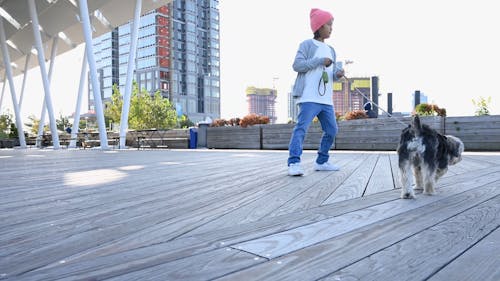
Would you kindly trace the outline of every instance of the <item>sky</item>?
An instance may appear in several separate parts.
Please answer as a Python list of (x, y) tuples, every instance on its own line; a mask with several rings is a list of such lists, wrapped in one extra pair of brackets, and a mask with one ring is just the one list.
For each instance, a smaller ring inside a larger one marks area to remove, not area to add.
[[(336, 49), (338, 62), (349, 60), (354, 62), (346, 66), (346, 77), (379, 77), (380, 107), (387, 109), (387, 93), (393, 93), (393, 111), (410, 112), (412, 95), (418, 89), (440, 107), (446, 108), (449, 116), (472, 116), (475, 110), (471, 100), (491, 96), (490, 114), (500, 114), (500, 90), (496, 85), (500, 72), (500, 43), (497, 38), (500, 19), (497, 15), (497, 5), (494, 0), (457, 1), (445, 0), (440, 1), (430, 0), (412, 1), (378, 0), (325, 1), (315, 0), (288, 1), (284, 0), (257, 0), (249, 1), (221, 0), (219, 5), (220, 13), (221, 118), (243, 117), (248, 113), (244, 90), (249, 86), (276, 88), (278, 92), (276, 108), (279, 123), (287, 122), (287, 97), (296, 76), (291, 66), (300, 42), (312, 37), (309, 22), (310, 8), (318, 8), (330, 11), (335, 18), (331, 37), (325, 41)], [(75, 107), (83, 52), (83, 45), (56, 58), (51, 89), (55, 115), (68, 115), (75, 111)], [(43, 91), (40, 73), (35, 69), (28, 72), (28, 81), (22, 111), (23, 118), (31, 114), (40, 115)], [(1, 112), (11, 105), (10, 92), (7, 86)], [(18, 97), (22, 77), (15, 78)], [(82, 106), (86, 108), (86, 94)]]

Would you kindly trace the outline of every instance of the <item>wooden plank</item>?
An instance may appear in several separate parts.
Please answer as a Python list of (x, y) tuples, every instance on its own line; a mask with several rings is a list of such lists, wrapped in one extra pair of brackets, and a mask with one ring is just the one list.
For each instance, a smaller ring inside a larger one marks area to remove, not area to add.
[(388, 154), (379, 154), (379, 157), (367, 186), (364, 195), (376, 193), (383, 191), (394, 189), (395, 187), (392, 176), (391, 165), (390, 160)]
[(464, 280), (496, 281), (500, 280), (500, 260), (499, 256), (500, 250), (500, 228), (498, 228), (489, 234), (475, 245), (436, 273), (428, 279), (429, 281)]
[[(79, 280), (152, 280), (206, 280), (215, 278), (233, 271), (238, 268), (251, 266), (263, 262), (264, 259), (225, 247), (190, 255), (183, 258), (176, 257), (164, 245), (160, 248), (156, 245), (147, 249), (149, 252), (139, 249), (130, 253), (99, 257), (94, 260), (79, 262), (70, 259), (64, 260), (64, 263), (56, 264), (19, 275), (22, 280)], [(172, 251), (182, 254), (182, 249)]]
[(401, 177), (399, 166), (399, 158), (397, 154), (395, 153), (391, 153), (389, 157), (392, 174), (392, 177), (395, 189), (399, 189), (402, 188)]
[(123, 275), (108, 279), (109, 281), (132, 280), (142, 281), (146, 277), (150, 277), (156, 280), (210, 280), (234, 271), (241, 268), (245, 268), (262, 262), (265, 260), (247, 253), (233, 250), (229, 248), (225, 248), (175, 261), (158, 265), (152, 267), (144, 266), (144, 269)]
[[(443, 199), (442, 195), (435, 195), (433, 196), (421, 196), (416, 200), (398, 200), (371, 207), (344, 215), (329, 219), (316, 223), (299, 227), (295, 229), (238, 244), (233, 247), (267, 258), (274, 258), (292, 252), (346, 233), (358, 228), (410, 211)], [(455, 188), (447, 192), (446, 196), (469, 190), (475, 187), (490, 183), (496, 179), (475, 179), (456, 184)]]
[[(500, 195), (453, 217), (448, 220), (436, 225), (368, 257), (355, 263), (321, 280), (342, 280), (346, 278), (353, 278), (357, 280), (425, 280), (430, 277), (437, 271), (464, 252), (491, 232), (500, 226)], [(469, 271), (468, 266), (459, 269), (457, 273), (463, 281), (464, 274)], [(474, 277), (475, 280), (484, 280)], [(446, 280), (459, 280), (451, 279)]]
[[(94, 229), (95, 221), (94, 217), (82, 217), (81, 222), (77, 224), (79, 231), (99, 232), (92, 241), (88, 241), (86, 245), (77, 246), (74, 251), (82, 249), (79, 247), (93, 247), (96, 243), (104, 245), (107, 240), (114, 241), (111, 247), (117, 250), (123, 247), (134, 247), (138, 243), (142, 245), (145, 243), (156, 243), (170, 239), (181, 233), (188, 231), (192, 228), (196, 228), (200, 224), (204, 224), (206, 218), (219, 213), (223, 209), (231, 208), (233, 202), (245, 202), (240, 199), (252, 200), (251, 194), (256, 192), (251, 185), (247, 192), (238, 192), (236, 196), (230, 197), (224, 201), (219, 200), (224, 196), (224, 192), (215, 192), (212, 201), (189, 200), (191, 206), (184, 206), (176, 209), (163, 207), (152, 204), (147, 204), (151, 211), (145, 211), (139, 208), (140, 212), (132, 219), (126, 219), (132, 214), (116, 213), (106, 213), (110, 211), (103, 210), (102, 213), (106, 214), (106, 219), (101, 219), (100, 211), (96, 216), (102, 226), (98, 229)], [(66, 243), (71, 243), (73, 237), (66, 238), (68, 231), (61, 231), (60, 226), (68, 225), (70, 231), (74, 228), (75, 222), (57, 222), (56, 227), (45, 225), (48, 229), (33, 237), (28, 241), (25, 242), (27, 249), (33, 243), (39, 245), (44, 245), (43, 241), (49, 241), (59, 236), (61, 245), (56, 244), (48, 247), (45, 251), (60, 248)], [(137, 235), (122, 239), (129, 231), (137, 231)], [(22, 259), (25, 254), (21, 253), (16, 258)], [(176, 197), (177, 202), (183, 202), (182, 198)], [(156, 209), (160, 211), (153, 212), (154, 216), (148, 214)], [(66, 247), (66, 251), (71, 251), (70, 247)], [(142, 225), (134, 222), (143, 221)], [(166, 200), (159, 200), (159, 204)], [(58, 254), (51, 254), (55, 258)], [(147, 218), (147, 223), (144, 222), (145, 218)], [(39, 262), (46, 262), (44, 259)], [(145, 212), (145, 216), (140, 214)], [(54, 225), (53, 220), (50, 225)], [(133, 242), (128, 242), (138, 238)], [(118, 246), (119, 242), (123, 246)], [(79, 237), (77, 234), (72, 236)], [(232, 191), (226, 191), (227, 194)], [(101, 237), (100, 235), (108, 233)], [(121, 209), (125, 209), (122, 205)], [(132, 212), (136, 211), (132, 208)]]
[(329, 172), (329, 176), (317, 181), (316, 184), (309, 189), (303, 192), (287, 202), (276, 210), (269, 214), (269, 216), (278, 216), (289, 213), (306, 210), (315, 207), (320, 206), (328, 196), (334, 192), (338, 187), (342, 185), (352, 172), (368, 158), (369, 154), (357, 154), (355, 155), (349, 154), (348, 157), (339, 157), (340, 155), (333, 157), (336, 160), (331, 160), (341, 167), (340, 171)]
[(230, 127), (211, 127), (207, 128), (207, 148), (218, 148), (255, 149), (261, 149), (261, 129), (260, 125), (255, 125), (244, 128), (238, 126)]
[[(112, 276), (117, 276), (143, 268), (144, 263), (150, 266), (157, 265), (196, 255), (216, 249), (226, 247), (237, 242), (241, 242), (267, 234), (274, 233), (284, 229), (289, 229), (323, 219), (328, 216), (332, 216), (374, 205), (387, 201), (387, 197), (380, 193), (368, 197), (360, 198), (348, 204), (341, 202), (335, 206), (329, 205), (304, 211), (299, 213), (283, 215), (278, 217), (268, 218), (252, 223), (215, 229), (198, 235), (186, 234), (190, 236), (167, 242), (160, 243), (116, 253), (114, 248), (110, 247), (110, 251), (102, 251), (98, 249), (93, 249), (72, 257), (64, 259), (64, 264), (57, 262), (23, 275), (23, 279), (32, 280), (54, 279), (54, 277), (71, 279), (71, 276), (103, 279)], [(395, 197), (389, 194), (389, 198)]]
[(379, 156), (378, 154), (370, 154), (368, 158), (354, 171), (350, 174), (348, 178), (344, 181), (342, 185), (335, 190), (322, 204), (329, 204), (362, 196), (368, 183), (374, 167), (376, 163)]
[[(262, 264), (230, 274), (219, 280), (244, 280), (248, 279), (261, 280), (317, 280), (331, 273), (344, 268), (358, 261), (384, 249), (406, 238), (414, 235), (422, 230), (433, 226), (450, 218), (449, 217), (469, 209), (499, 194), (500, 190), (496, 188), (498, 181), (491, 184), (452, 196), (410, 212), (401, 214), (385, 220), (364, 227), (335, 238), (308, 247), (271, 260)], [(369, 280), (386, 280), (385, 278), (379, 279), (373, 278)], [(419, 270), (419, 266), (415, 266), (414, 270)]]

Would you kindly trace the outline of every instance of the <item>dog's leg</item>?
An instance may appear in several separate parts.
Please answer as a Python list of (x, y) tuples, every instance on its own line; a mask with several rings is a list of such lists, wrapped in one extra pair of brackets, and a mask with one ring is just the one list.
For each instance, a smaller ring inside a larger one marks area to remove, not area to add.
[(424, 190), (423, 194), (429, 195), (433, 195), (435, 192), (435, 187), (434, 189), (435, 183), (435, 178), (437, 175), (434, 168), (429, 166), (430, 165), (424, 165), (423, 169), (425, 186), (424, 185)]
[(415, 198), (415, 195), (412, 186), (413, 177), (411, 171), (411, 166), (409, 161), (405, 161), (400, 161), (399, 165), (401, 178), (402, 189), (401, 194), (401, 198), (404, 199), (411, 199)]
[(440, 169), (438, 168), (435, 175), (435, 180), (437, 183), (437, 180), (443, 176), (447, 172), (448, 168), (446, 167), (447, 168)]
[(413, 166), (413, 174), (415, 178), (415, 182), (416, 182), (414, 189), (417, 190), (423, 190), (424, 183), (423, 180), (422, 167), (419, 165), (415, 165), (417, 166)]

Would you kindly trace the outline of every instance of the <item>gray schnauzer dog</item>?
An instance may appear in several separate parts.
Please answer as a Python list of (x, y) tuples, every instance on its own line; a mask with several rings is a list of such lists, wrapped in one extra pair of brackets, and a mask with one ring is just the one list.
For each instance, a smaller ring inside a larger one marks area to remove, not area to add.
[(449, 165), (453, 165), (461, 161), (461, 155), (464, 150), (464, 145), (460, 139), (456, 137), (448, 135), (442, 135), (427, 125), (421, 123), (419, 116), (415, 115), (412, 120), (412, 124), (403, 130), (401, 136), (399, 145), (397, 149), (397, 153), (399, 157), (399, 164), (402, 187), (401, 198), (406, 199), (415, 198), (415, 194), (412, 188), (413, 180), (411, 173), (411, 169), (416, 182), (415, 189), (423, 189), (423, 194), (432, 195), (435, 191), (435, 185), (437, 180), (447, 172)]

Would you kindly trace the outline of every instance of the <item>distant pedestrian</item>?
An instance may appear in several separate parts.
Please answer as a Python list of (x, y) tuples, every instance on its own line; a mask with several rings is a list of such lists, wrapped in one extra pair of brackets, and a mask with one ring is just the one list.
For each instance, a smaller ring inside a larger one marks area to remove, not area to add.
[(335, 50), (323, 41), (329, 37), (332, 31), (333, 17), (331, 13), (318, 9), (311, 9), (310, 14), (310, 24), (314, 37), (306, 40), (301, 43), (294, 59), (293, 68), (298, 74), (293, 89), (293, 95), (297, 100), (299, 107), (298, 121), (294, 128), (289, 144), (288, 175), (293, 176), (300, 176), (304, 174), (300, 161), (303, 149), (303, 143), (309, 126), (316, 115), (321, 123), (323, 134), (314, 166), (315, 171), (336, 171), (341, 168), (329, 161), (329, 151), (333, 143), (338, 130), (332, 98), (333, 94), (333, 82), (344, 75), (344, 70), (337, 68)]
[(373, 109), (372, 103), (371, 102), (367, 102), (366, 104), (365, 102), (364, 108), (365, 112), (369, 118), (375, 118), (377, 117), (376, 113)]

